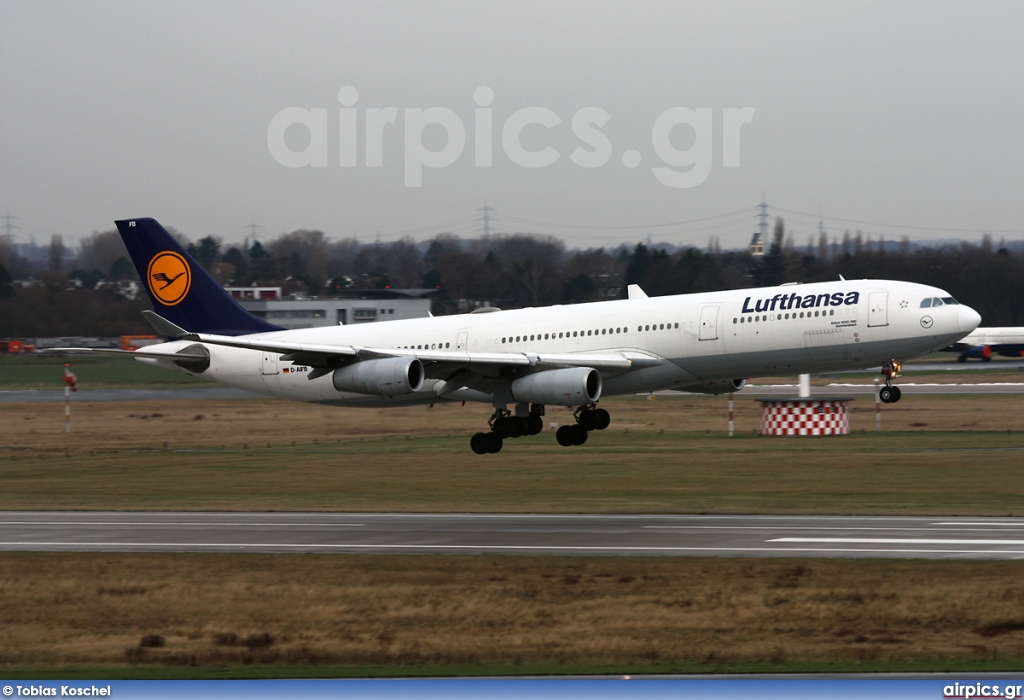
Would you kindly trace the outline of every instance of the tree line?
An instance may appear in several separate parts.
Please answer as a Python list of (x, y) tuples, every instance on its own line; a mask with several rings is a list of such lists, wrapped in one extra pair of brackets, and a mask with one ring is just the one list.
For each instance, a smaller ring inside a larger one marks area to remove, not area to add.
[[(829, 241), (824, 234), (801, 249), (795, 246), (778, 219), (765, 255), (755, 256), (746, 251), (721, 251), (714, 242), (706, 249), (638, 244), (608, 248), (570, 249), (554, 237), (520, 233), (467, 240), (445, 233), (421, 244), (411, 239), (376, 243), (330, 239), (321, 231), (297, 230), (268, 241), (228, 246), (212, 235), (192, 242), (177, 232), (172, 232), (200, 264), (225, 286), (282, 286), (286, 294), (325, 296), (388, 288), (430, 288), (435, 315), (464, 312), (481, 305), (515, 308), (606, 300), (621, 297), (629, 284), (638, 284), (651, 296), (703, 292), (801, 282), (867, 278), (899, 279), (937, 286), (980, 311), (985, 326), (1024, 326), (1024, 256), (986, 238), (976, 244), (961, 243), (924, 247), (864, 240), (860, 233)], [(138, 312), (150, 306), (143, 296), (127, 299), (123, 282), (138, 279), (116, 230), (87, 236), (77, 257), (71, 258), (58, 237), (51, 241), (48, 258), (34, 267), (0, 244), (0, 337), (32, 337), (70, 335), (116, 335), (148, 332)], [(13, 282), (33, 273), (42, 284), (22, 289)]]

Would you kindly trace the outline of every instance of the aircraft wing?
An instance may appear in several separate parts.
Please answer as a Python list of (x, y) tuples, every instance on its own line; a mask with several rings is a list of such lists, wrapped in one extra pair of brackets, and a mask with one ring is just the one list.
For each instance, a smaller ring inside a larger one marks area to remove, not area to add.
[(180, 339), (218, 345), (250, 349), (281, 354), (286, 360), (316, 368), (337, 366), (349, 359), (367, 359), (389, 357), (414, 357), (425, 363), (439, 363), (450, 366), (468, 367), (475, 365), (486, 365), (502, 367), (529, 366), (589, 367), (600, 369), (625, 371), (637, 367), (656, 363), (660, 359), (638, 353), (615, 352), (593, 353), (551, 353), (473, 352), (454, 350), (431, 350), (363, 347), (359, 346), (314, 344), (260, 338), (225, 336), (200, 333), (185, 333)]

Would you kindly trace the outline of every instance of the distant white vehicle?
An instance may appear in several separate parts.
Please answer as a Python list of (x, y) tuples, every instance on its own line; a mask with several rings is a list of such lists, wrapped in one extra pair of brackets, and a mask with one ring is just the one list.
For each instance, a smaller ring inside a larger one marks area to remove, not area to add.
[(157, 311), (144, 313), (166, 343), (132, 352), (138, 360), (210, 379), (220, 384), (279, 397), (340, 407), (426, 405), (444, 401), (479, 402), (493, 407), (488, 430), (472, 435), (471, 448), (478, 454), (498, 452), (506, 439), (541, 433), (546, 405), (574, 407), (575, 423), (560, 426), (555, 437), (562, 446), (583, 445), (590, 431), (607, 428), (611, 416), (597, 404), (601, 397), (669, 389), (712, 394), (741, 390), (749, 377), (860, 369), (881, 365), (886, 379), (879, 396), (886, 404), (900, 400), (900, 389), (891, 383), (904, 359), (947, 347), (978, 327), (980, 315), (939, 288), (898, 281), (872, 280), (830, 282), (650, 298), (633, 284), (625, 300), (503, 311), (489, 307), (467, 314), (352, 325), (286, 330), (246, 313), (154, 219), (142, 218), (115, 222)]
[(980, 359), (985, 362), (990, 361), (993, 353), (1007, 357), (1024, 357), (1024, 327), (979, 327), (955, 344), (954, 348), (962, 350), (958, 360), (964, 362), (970, 358)]

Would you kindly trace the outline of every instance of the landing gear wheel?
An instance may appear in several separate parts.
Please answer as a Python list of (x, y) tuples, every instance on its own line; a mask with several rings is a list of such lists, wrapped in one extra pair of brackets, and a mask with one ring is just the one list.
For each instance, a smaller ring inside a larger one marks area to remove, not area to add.
[(577, 419), (579, 425), (586, 431), (591, 431), (597, 429), (599, 419), (595, 410), (585, 410), (580, 412)]
[(573, 430), (573, 445), (577, 446), (582, 445), (588, 440), (588, 431), (581, 425), (570, 426)]
[(514, 428), (514, 423), (512, 418), (508, 416), (502, 416), (495, 419), (492, 425), (492, 429), (495, 434), (502, 438), (508, 438), (513, 436)]
[(882, 387), (879, 393), (879, 398), (883, 404), (884, 403), (889, 404), (895, 401), (895, 387)]
[(607, 410), (598, 408), (593, 412), (597, 419), (596, 430), (605, 430), (610, 424), (610, 415)]
[(470, 445), (473, 452), (480, 455), (485, 454), (489, 452), (489, 441), (487, 433), (479, 432), (471, 437)]
[(526, 419), (527, 423), (527, 428), (526, 435), (536, 435), (542, 432), (543, 428), (543, 420), (540, 415), (532, 414)]
[(513, 417), (508, 419), (511, 424), (511, 434), (507, 437), (518, 438), (527, 434), (528, 426), (525, 418)]
[(556, 439), (559, 445), (566, 447), (573, 446), (575, 438), (576, 425), (563, 425), (558, 428), (556, 432)]
[(895, 403), (899, 401), (901, 397), (901, 391), (899, 387), (895, 386), (890, 388), (893, 393), (891, 403)]
[(497, 434), (493, 432), (489, 433), (482, 433), (485, 437), (487, 448), (487, 452), (493, 454), (499, 452), (503, 446), (503, 439)]

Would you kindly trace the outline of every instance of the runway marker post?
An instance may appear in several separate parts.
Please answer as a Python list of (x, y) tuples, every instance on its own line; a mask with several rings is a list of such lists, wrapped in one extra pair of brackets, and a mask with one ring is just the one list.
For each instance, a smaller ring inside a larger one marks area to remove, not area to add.
[(875, 414), (876, 432), (881, 432), (881, 412), (880, 408), (881, 406), (880, 395), (878, 387), (879, 379), (877, 376), (874, 380), (875, 390)]
[(70, 396), (72, 391), (77, 391), (77, 379), (73, 372), (71, 372), (69, 363), (65, 363), (63, 377), (64, 381), (65, 399), (65, 433), (71, 432)]

